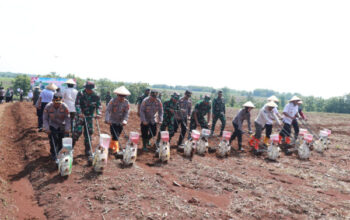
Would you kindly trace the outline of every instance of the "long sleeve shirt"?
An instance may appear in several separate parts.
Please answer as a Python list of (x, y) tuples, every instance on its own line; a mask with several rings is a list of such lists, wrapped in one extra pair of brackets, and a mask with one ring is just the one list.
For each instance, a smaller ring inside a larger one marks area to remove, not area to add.
[[(279, 115), (279, 113), (277, 107), (274, 107), (276, 108), (272, 108), (274, 109), (272, 110), (276, 117), (275, 117), (272, 119), (268, 118), (268, 122), (267, 120), (266, 124), (271, 125), (273, 124), (273, 120), (276, 120), (277, 124), (279, 124), (280, 126), (281, 123), (277, 116)], [(266, 106), (267, 105), (263, 106), (266, 107)]]
[(212, 105), (212, 113), (215, 115), (225, 114), (225, 103), (223, 98), (220, 98), (218, 97), (214, 99)]
[(178, 101), (179, 105), (180, 111), (177, 118), (180, 119), (185, 120), (192, 115), (191, 114), (192, 103), (191, 99), (187, 99), (184, 97), (183, 97)]
[(160, 124), (163, 120), (163, 109), (161, 101), (157, 98), (155, 99), (151, 97), (147, 97), (142, 101), (140, 109), (140, 116), (141, 122), (151, 123), (152, 124), (156, 123), (155, 118), (156, 113), (158, 113), (158, 121)]
[(269, 122), (272, 122), (272, 120), (278, 120), (276, 115), (274, 113), (272, 109), (272, 111), (268, 111), (268, 107), (267, 106), (263, 106), (265, 107), (261, 108), (257, 117), (255, 120), (255, 121), (263, 127)]
[(77, 114), (83, 114), (86, 116), (93, 116), (95, 111), (97, 115), (100, 115), (102, 106), (101, 107), (101, 102), (100, 98), (94, 90), (91, 94), (89, 94), (87, 93), (85, 89), (79, 91), (76, 99), (75, 105)]
[(122, 124), (123, 120), (128, 121), (129, 113), (129, 101), (125, 99), (123, 102), (120, 102), (117, 97), (115, 98), (114, 98), (108, 103), (105, 115), (105, 121), (109, 123), (116, 124)]
[(50, 130), (50, 126), (51, 126), (57, 129), (63, 126), (65, 131), (69, 131), (71, 123), (70, 124), (69, 111), (67, 105), (63, 103), (57, 108), (54, 107), (54, 103), (50, 102), (50, 103), (46, 105), (43, 114), (43, 126), (45, 130)]
[(239, 130), (242, 131), (243, 131), (243, 121), (246, 120), (247, 120), (248, 126), (249, 131), (251, 131), (251, 125), (250, 116), (250, 112), (248, 112), (244, 109), (241, 109), (236, 116), (233, 121), (233, 123), (237, 125)]

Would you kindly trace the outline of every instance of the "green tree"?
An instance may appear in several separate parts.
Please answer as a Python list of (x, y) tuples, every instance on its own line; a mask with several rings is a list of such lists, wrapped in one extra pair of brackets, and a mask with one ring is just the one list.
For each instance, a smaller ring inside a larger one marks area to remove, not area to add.
[(17, 90), (17, 88), (23, 89), (24, 95), (28, 95), (27, 94), (30, 89), (30, 83), (31, 81), (29, 76), (24, 74), (22, 75), (17, 75), (13, 83), (13, 88), (16, 94), (18, 93)]

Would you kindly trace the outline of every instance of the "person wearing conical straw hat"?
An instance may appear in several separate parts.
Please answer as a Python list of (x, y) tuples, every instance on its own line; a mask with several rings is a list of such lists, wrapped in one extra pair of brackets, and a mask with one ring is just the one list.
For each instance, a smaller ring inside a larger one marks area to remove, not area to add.
[(232, 122), (234, 129), (235, 129), (231, 136), (229, 143), (231, 144), (231, 143), (237, 136), (238, 140), (238, 150), (242, 151), (242, 134), (244, 133), (243, 128), (243, 124), (244, 120), (246, 120), (248, 124), (249, 135), (250, 134), (252, 133), (250, 115), (251, 117), (250, 112), (256, 106), (250, 101), (249, 101), (243, 104), (243, 106), (244, 108), (239, 111)]
[(284, 124), (279, 136), (279, 141), (280, 145), (282, 143), (282, 139), (285, 138), (285, 143), (289, 145), (291, 142), (290, 138), (291, 134), (291, 125), (293, 120), (297, 118), (298, 110), (298, 101), (300, 101), (300, 98), (296, 96), (293, 96), (289, 101), (289, 103), (284, 107), (283, 114), (283, 122)]
[(53, 83), (48, 84), (45, 89), (41, 92), (37, 101), (36, 106), (38, 110), (37, 112), (38, 118), (38, 124), (39, 132), (41, 132), (43, 128), (43, 113), (46, 105), (52, 101), (53, 97), (55, 92), (58, 87)]
[(113, 154), (115, 154), (119, 152), (119, 137), (121, 133), (123, 130), (123, 128), (127, 123), (129, 115), (129, 101), (125, 97), (130, 95), (130, 93), (127, 88), (124, 87), (126, 86), (120, 86), (112, 92), (118, 96), (114, 98), (108, 103), (105, 116), (105, 123), (109, 124), (110, 126), (110, 130), (112, 138), (111, 142), (109, 147)]
[(278, 120), (276, 115), (274, 114), (273, 109), (277, 107), (277, 103), (276, 105), (275, 102), (270, 101), (261, 108), (257, 117), (255, 120), (254, 125), (255, 123), (255, 132), (254, 136), (250, 139), (249, 144), (253, 149), (254, 153), (258, 153), (259, 149), (259, 145), (262, 131), (266, 124), (268, 122), (272, 120)]
[[(270, 138), (271, 133), (272, 135), (273, 122), (274, 121), (269, 119), (265, 126), (265, 133), (264, 144), (267, 145), (268, 145)], [(281, 115), (278, 111), (277, 107), (273, 108), (273, 112), (277, 117), (276, 121), (278, 125), (282, 125), (281, 124), (280, 120), (282, 120), (282, 116)], [(268, 102), (272, 102), (271, 101), (277, 104), (279, 101), (279, 99), (275, 96), (273, 95), (267, 99)]]
[(68, 107), (70, 115), (71, 123), (71, 129), (73, 133), (73, 120), (74, 122), (76, 112), (75, 103), (78, 92), (74, 87), (76, 84), (76, 82), (72, 79), (70, 79), (66, 81), (67, 87), (64, 91), (63, 94), (63, 101)]

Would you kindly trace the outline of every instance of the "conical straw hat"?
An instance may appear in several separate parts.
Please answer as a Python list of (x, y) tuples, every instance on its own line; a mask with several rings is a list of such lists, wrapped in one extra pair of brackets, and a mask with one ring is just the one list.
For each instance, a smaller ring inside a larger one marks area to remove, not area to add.
[(255, 108), (255, 105), (250, 101), (249, 101), (245, 103), (244, 102), (243, 107), (245, 107)]
[(302, 99), (298, 98), (300, 97), (294, 96), (288, 101), (290, 102), (295, 101), (299, 101)]
[(275, 96), (274, 95), (270, 97), (266, 100), (274, 102), (279, 102), (279, 99)]
[(275, 102), (271, 101), (267, 103), (266, 106), (269, 107), (273, 107), (274, 108), (278, 106)]
[(71, 84), (76, 85), (76, 82), (72, 79), (70, 79), (66, 81), (66, 84)]
[(46, 89), (54, 91), (58, 88), (54, 83), (50, 83), (47, 87), (46, 85)]
[(131, 94), (128, 89), (127, 90), (125, 86), (122, 86), (118, 88), (113, 91), (114, 94), (127, 96), (131, 95)]

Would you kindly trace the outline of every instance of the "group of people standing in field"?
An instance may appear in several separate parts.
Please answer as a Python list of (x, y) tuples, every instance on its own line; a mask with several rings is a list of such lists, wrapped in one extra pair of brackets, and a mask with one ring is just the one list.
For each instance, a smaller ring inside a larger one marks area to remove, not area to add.
[[(147, 152), (150, 146), (150, 140), (156, 136), (156, 148), (158, 148), (160, 139), (160, 132), (167, 130), (169, 134), (169, 142), (180, 127), (180, 134), (176, 144), (181, 147), (188, 132), (187, 139), (191, 139), (191, 131), (199, 127), (209, 129), (212, 118), (211, 135), (214, 135), (216, 121), (221, 120), (221, 127), (219, 136), (221, 137), (226, 125), (226, 112), (225, 103), (221, 90), (211, 103), (211, 97), (207, 95), (192, 108), (191, 91), (186, 90), (182, 97), (176, 92), (171, 95), (170, 99), (162, 103), (157, 90), (146, 89), (143, 95), (137, 99), (137, 114), (140, 119), (140, 125), (142, 140), (142, 151)], [(73, 148), (80, 136), (84, 133), (85, 154), (90, 157), (92, 153), (90, 150), (91, 138), (94, 132), (93, 120), (99, 120), (102, 116), (102, 110), (101, 99), (94, 89), (96, 85), (91, 81), (87, 81), (83, 90), (77, 91), (74, 87), (76, 82), (71, 79), (66, 82), (68, 88), (62, 92), (57, 92), (57, 86), (50, 84), (42, 91), (35, 87), (33, 94), (33, 102), (37, 108), (39, 131), (45, 131), (49, 135), (52, 156), (55, 160), (54, 147), (59, 151), (62, 147), (62, 138), (71, 134), (73, 141)], [(254, 150), (258, 150), (262, 132), (266, 129), (266, 135), (262, 143), (268, 144), (274, 122), (281, 126), (280, 120), (284, 121), (280, 134), (280, 142), (290, 143), (291, 125), (295, 130), (295, 139), (298, 134), (298, 123), (296, 119), (300, 117), (305, 118), (300, 107), (301, 101), (299, 97), (294, 96), (285, 107), (281, 116), (277, 109), (278, 99), (273, 95), (264, 106), (260, 109), (257, 117), (254, 122), (255, 128), (255, 134), (250, 137), (249, 144)], [(120, 151), (119, 138), (128, 122), (130, 107), (127, 98), (131, 93), (123, 86), (112, 91), (117, 97), (108, 97), (108, 103), (105, 112), (104, 122), (110, 126), (110, 132), (112, 139), (109, 146), (111, 153), (115, 154)], [(248, 121), (248, 134), (253, 134), (251, 126), (251, 110), (256, 107), (249, 101), (244, 104), (232, 121), (234, 129), (229, 143), (238, 138), (238, 150), (243, 150), (242, 143), (242, 136), (245, 132), (243, 128), (243, 122)]]

